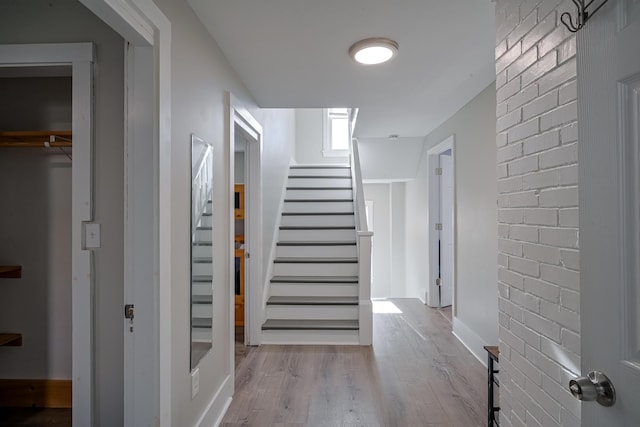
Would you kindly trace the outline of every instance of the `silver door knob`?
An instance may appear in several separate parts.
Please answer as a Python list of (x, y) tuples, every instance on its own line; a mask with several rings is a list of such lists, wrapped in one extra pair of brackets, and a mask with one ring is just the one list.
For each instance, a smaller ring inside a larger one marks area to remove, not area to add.
[(582, 401), (597, 401), (600, 405), (608, 407), (613, 406), (616, 400), (615, 390), (612, 383), (606, 375), (599, 371), (590, 371), (587, 377), (579, 377), (570, 381), (569, 388), (574, 397)]

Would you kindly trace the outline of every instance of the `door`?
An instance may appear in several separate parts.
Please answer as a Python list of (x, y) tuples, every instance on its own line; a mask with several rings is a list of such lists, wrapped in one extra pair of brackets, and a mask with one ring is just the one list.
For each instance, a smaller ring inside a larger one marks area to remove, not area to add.
[(440, 254), (439, 261), (440, 269), (439, 306), (444, 307), (452, 305), (453, 281), (453, 188), (452, 161), (451, 150), (448, 150), (440, 155), (440, 167), (442, 171), (442, 175), (440, 175), (440, 221), (442, 228), (440, 232)]
[(593, 402), (582, 404), (582, 426), (640, 426), (640, 320), (639, 251), (639, 186), (640, 71), (640, 0), (614, 0), (598, 11), (578, 34), (579, 145), (581, 285), (582, 374), (597, 370), (610, 378), (616, 390), (617, 400), (610, 409)]

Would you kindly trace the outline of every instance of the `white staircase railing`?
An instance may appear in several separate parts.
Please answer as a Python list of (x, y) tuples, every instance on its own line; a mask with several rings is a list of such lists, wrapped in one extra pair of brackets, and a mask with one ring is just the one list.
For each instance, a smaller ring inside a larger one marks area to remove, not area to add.
[(360, 345), (372, 345), (372, 313), (371, 290), (371, 260), (372, 240), (373, 232), (369, 230), (366, 215), (366, 207), (363, 188), (358, 143), (357, 139), (353, 137), (353, 130), (358, 111), (357, 109), (352, 109), (350, 113), (350, 130), (352, 146), (350, 158), (352, 173), (352, 182), (355, 216), (359, 272), (359, 337)]
[(192, 244), (195, 239), (196, 229), (200, 225), (202, 216), (206, 209), (208, 203), (211, 199), (212, 189), (212, 180), (213, 172), (212, 163), (210, 159), (214, 150), (209, 145), (203, 144), (201, 148), (202, 150), (198, 161), (195, 165), (192, 175), (192, 203), (191, 210), (192, 216), (191, 220), (192, 228)]

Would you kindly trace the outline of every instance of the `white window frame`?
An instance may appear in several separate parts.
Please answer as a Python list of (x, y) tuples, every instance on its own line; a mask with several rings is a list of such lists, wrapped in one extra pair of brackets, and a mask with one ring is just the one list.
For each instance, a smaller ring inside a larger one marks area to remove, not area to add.
[[(331, 138), (332, 133), (331, 130), (331, 125), (330, 108), (326, 108), (328, 109), (323, 109), (323, 157), (347, 157), (351, 154), (349, 149), (332, 149)], [(345, 117), (348, 122), (349, 118), (349, 110), (348, 109)], [(347, 135), (347, 139), (349, 139), (351, 135)]]

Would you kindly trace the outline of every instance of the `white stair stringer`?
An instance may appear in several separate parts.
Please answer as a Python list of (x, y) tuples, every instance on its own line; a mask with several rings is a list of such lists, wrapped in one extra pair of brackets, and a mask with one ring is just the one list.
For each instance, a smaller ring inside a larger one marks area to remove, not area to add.
[(261, 340), (262, 344), (359, 344), (358, 264), (351, 170), (349, 166), (339, 165), (295, 165), (290, 168), (273, 266), (273, 275), (271, 279)]

